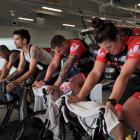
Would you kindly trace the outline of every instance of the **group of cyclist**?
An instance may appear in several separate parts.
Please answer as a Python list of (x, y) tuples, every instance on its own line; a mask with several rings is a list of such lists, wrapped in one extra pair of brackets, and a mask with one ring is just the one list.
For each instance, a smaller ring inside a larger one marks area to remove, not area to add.
[[(108, 63), (111, 63), (119, 72), (118, 76), (115, 81), (112, 91), (106, 104), (106, 106), (116, 113), (121, 121), (120, 125), (119, 130), (118, 140), (124, 140), (125, 138), (124, 129), (125, 131), (125, 123), (129, 124), (132, 127), (140, 133), (140, 123), (138, 123), (140, 118), (140, 75), (139, 71), (140, 67), (140, 36), (135, 36), (131, 35), (129, 36), (125, 36), (120, 33), (118, 29), (113, 23), (104, 21), (98, 18), (94, 18), (92, 21), (92, 25), (94, 29), (93, 33), (96, 43), (100, 47), (97, 56), (95, 62), (93, 62), (93, 57), (89, 50), (87, 46), (82, 40), (78, 39), (73, 39), (67, 40), (64, 36), (60, 35), (56, 35), (52, 38), (51, 43), (51, 49), (53, 52), (53, 56), (43, 49), (35, 45), (30, 45), (30, 35), (28, 31), (24, 29), (20, 29), (13, 32), (13, 37), (16, 47), (21, 51), (14, 50), (10, 50), (4, 45), (0, 45), (0, 57), (6, 60), (1, 70), (0, 84), (4, 81), (10, 81), (10, 83), (5, 87), (8, 92), (15, 90), (18, 85), (24, 81), (29, 80), (32, 82), (33, 86), (37, 88), (45, 84), (49, 85), (47, 89), (46, 88), (46, 93), (53, 95), (56, 91), (60, 90), (63, 93), (60, 87), (64, 82), (68, 82), (69, 86), (72, 90), (72, 95), (68, 99), (68, 103), (74, 103), (85, 100), (87, 96), (96, 84), (100, 82), (103, 75), (106, 67)], [(8, 73), (13, 65), (17, 69), (11, 74)], [(55, 80), (51, 81), (51, 78), (58, 72), (59, 72), (58, 76), (55, 76)], [(112, 101), (116, 103), (116, 106), (112, 105)]]

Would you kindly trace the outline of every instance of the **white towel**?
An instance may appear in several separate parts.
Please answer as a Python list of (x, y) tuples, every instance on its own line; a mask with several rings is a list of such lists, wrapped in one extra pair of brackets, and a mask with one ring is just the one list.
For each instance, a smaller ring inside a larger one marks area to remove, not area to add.
[(98, 103), (102, 103), (102, 84), (98, 84), (91, 90), (90, 94), (90, 98), (92, 101), (96, 101)]
[[(34, 96), (35, 94), (34, 105), (34, 111), (38, 111), (47, 109), (48, 103), (46, 104), (44, 99), (44, 95), (42, 91), (43, 88), (47, 89), (48, 86), (46, 85), (41, 86), (43, 87), (37, 88), (33, 88)], [(61, 86), (60, 89), (65, 93), (63, 94), (71, 95), (72, 93), (71, 88), (70, 90), (69, 84), (68, 82), (64, 82)], [(55, 96), (51, 97), (53, 96), (47, 96), (46, 94), (46, 97), (49, 102), (49, 106), (51, 107), (51, 103), (52, 103), (54, 107), (54, 103), (52, 102), (54, 102), (61, 96), (57, 93), (56, 92)], [(45, 117), (44, 115), (40, 115), (39, 117), (44, 121), (45, 119), (49, 117), (49, 114), (46, 113)], [(52, 107), (51, 109), (53, 109)], [(50, 118), (51, 120), (51, 117)]]
[(50, 120), (50, 124), (49, 129), (50, 130), (52, 131), (54, 135), (53, 135), (54, 140), (57, 139), (58, 139), (59, 133), (59, 118), (57, 118), (57, 116), (59, 109), (57, 105), (55, 103), (56, 100), (60, 97), (58, 93), (53, 94), (57, 96), (50, 95), (46, 95), (45, 97), (47, 98), (47, 102), (45, 102), (44, 96), (43, 92), (42, 94), (42, 90), (43, 88), (47, 89), (48, 86), (43, 86), (39, 88), (33, 88), (33, 90), (35, 97), (34, 111), (44, 110), (45, 109), (47, 110), (45, 114), (37, 116), (39, 117), (37, 118), (40, 118), (44, 123), (46, 119)]
[[(104, 106), (100, 106), (102, 105), (95, 103), (97, 102), (91, 101), (86, 101), (75, 103), (69, 104), (67, 101), (67, 96), (65, 96), (66, 98), (66, 104), (69, 110), (74, 113), (74, 114), (78, 116), (78, 119), (81, 124), (86, 131), (88, 131), (89, 135), (92, 135), (92, 131), (89, 131), (88, 127), (87, 126), (91, 126), (92, 128), (95, 123), (99, 115), (99, 109), (102, 107), (106, 108), (105, 109), (105, 113), (104, 116), (107, 126), (107, 130), (110, 136), (112, 136), (115, 140), (116, 138), (117, 130), (118, 130), (117, 128), (119, 124), (119, 121), (115, 114), (109, 109)], [(60, 101), (60, 99), (56, 101), (56, 103), (59, 107), (61, 99)], [(86, 122), (86, 125), (85, 124)]]
[[(46, 95), (48, 103), (46, 104), (43, 96), (42, 89), (46, 87), (47, 89), (47, 86), (44, 86), (38, 89), (33, 89), (35, 96), (35, 108), (34, 106), (35, 111), (45, 109), (45, 108), (48, 109), (45, 115), (41, 116), (41, 118), (44, 122), (45, 119), (49, 119), (51, 121), (50, 130), (53, 131), (54, 135), (54, 139), (57, 139), (59, 134), (59, 120), (56, 116), (56, 115), (58, 112), (58, 107), (60, 106), (60, 102), (61, 100), (59, 99), (56, 101), (57, 98), (52, 96), (53, 95), (47, 96)], [(97, 119), (99, 114), (99, 110), (102, 106), (93, 101), (83, 102), (81, 102), (70, 104), (67, 102), (67, 95), (66, 98), (66, 104), (69, 110), (78, 116), (79, 121), (85, 130), (88, 131), (89, 134), (92, 135), (92, 132), (85, 126), (87, 125), (91, 127), (91, 123)], [(117, 130), (116, 127), (118, 126), (119, 122), (117, 118), (109, 109), (105, 107), (105, 115), (104, 115), (107, 126), (108, 133), (115, 139), (116, 139), (115, 135), (113, 134), (117, 134)], [(84, 118), (84, 124), (83, 121), (82, 121)], [(85, 125), (85, 121), (86, 123), (86, 125)], [(55, 105), (54, 103), (55, 101)], [(111, 132), (115, 132), (113, 133)]]
[(34, 111), (37, 111), (46, 109), (46, 105), (44, 103), (45, 101), (43, 95), (44, 95), (42, 91), (43, 88), (47, 88), (47, 86), (43, 85), (42, 87), (38, 88), (33, 88), (33, 92), (35, 97), (34, 100)]

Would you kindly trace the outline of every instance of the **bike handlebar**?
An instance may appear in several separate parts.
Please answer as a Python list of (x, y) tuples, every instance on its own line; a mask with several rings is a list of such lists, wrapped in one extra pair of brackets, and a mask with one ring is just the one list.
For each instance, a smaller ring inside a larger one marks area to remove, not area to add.
[(104, 116), (105, 112), (105, 108), (103, 107), (102, 106), (99, 110), (99, 114), (100, 116)]
[(47, 93), (45, 88), (42, 89), (44, 99), (46, 104), (47, 101), (47, 98), (46, 97)]
[[(61, 101), (58, 114), (57, 116), (58, 116), (62, 113), (64, 119), (67, 124), (69, 122), (69, 118), (68, 115), (69, 117), (68, 113), (68, 109), (66, 105), (65, 99), (64, 95), (62, 98), (61, 96)], [(45, 104), (47, 102), (47, 98), (46, 97), (47, 93), (45, 88), (43, 88), (42, 91), (44, 95)]]
[[(4, 93), (8, 92), (6, 90), (6, 86), (12, 81), (4, 81), (0, 84), (2, 87), (3, 94)], [(28, 83), (21, 83), (20, 85), (19, 83), (19, 87), (23, 87), (29, 89), (31, 89), (32, 88), (32, 84)]]
[(4, 81), (0, 84), (2, 85), (6, 85), (11, 82), (9, 81)]
[[(32, 87), (32, 84), (30, 83), (20, 83), (19, 86), (28, 87)], [(5, 86), (11, 82), (12, 81), (3, 81), (0, 85), (1, 85)]]
[(21, 83), (19, 86), (28, 88), (33, 86), (32, 85), (31, 83), (30, 83)]
[(61, 101), (60, 110), (66, 123), (68, 123), (70, 121), (68, 111), (69, 113), (68, 107), (67, 109), (66, 102), (65, 103), (66, 99), (64, 96), (61, 98)]

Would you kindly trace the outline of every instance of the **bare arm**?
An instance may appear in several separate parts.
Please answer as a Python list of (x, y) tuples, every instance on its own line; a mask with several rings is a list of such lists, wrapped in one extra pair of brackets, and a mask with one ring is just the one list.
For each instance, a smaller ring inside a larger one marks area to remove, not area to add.
[(17, 83), (21, 83), (21, 82), (26, 80), (27, 79), (31, 76), (32, 76), (36, 69), (36, 66), (38, 62), (39, 56), (40, 47), (39, 49), (37, 46), (33, 46), (31, 49), (31, 59), (29, 67), (29, 70), (17, 79), (15, 80), (19, 82)]
[(16, 53), (12, 53), (14, 54), (11, 54), (8, 62), (1, 76), (2, 80), (4, 78), (6, 78), (10, 71), (13, 65), (19, 57), (20, 56)]
[(66, 62), (61, 70), (58, 78), (56, 82), (55, 81), (55, 85), (59, 87), (64, 81), (67, 77), (68, 75), (67, 74), (69, 70), (73, 65), (75, 62), (76, 60), (77, 62), (78, 57), (76, 56), (70, 56), (70, 57)]
[(114, 84), (112, 92), (109, 98), (112, 99), (116, 99), (116, 100), (120, 99), (123, 94), (125, 89), (126, 89), (127, 84), (130, 77), (136, 69), (138, 65), (139, 66), (140, 65), (140, 61), (135, 59), (128, 59), (125, 63), (122, 69), (120, 74), (115, 82), (115, 84)]
[(5, 59), (4, 65), (3, 63), (1, 70), (0, 68), (1, 74), (0, 79), (3, 79), (3, 74), (5, 71), (6, 67), (8, 63), (7, 59), (6, 61)]
[(6, 78), (6, 80), (10, 80), (10, 81), (14, 79), (20, 75), (23, 71), (25, 66), (25, 61), (22, 50), (20, 53), (20, 61), (17, 69), (10, 75)]
[(98, 61), (95, 61), (94, 67), (93, 67), (92, 71), (91, 71), (86, 79), (86, 80), (82, 88), (78, 94), (74, 96), (70, 96), (68, 100), (68, 102), (78, 102), (82, 100), (89, 94), (92, 89), (97, 83), (100, 79), (105, 69), (106, 65), (106, 63)]
[(90, 93), (90, 92), (100, 79), (105, 69), (106, 65), (106, 63), (98, 61), (95, 61), (95, 62), (94, 66), (92, 70), (88, 76), (83, 86), (78, 95), (79, 99), (81, 100), (82, 99)]
[(54, 57), (50, 63), (47, 70), (46, 75), (44, 79), (45, 82), (46, 80), (46, 83), (49, 79), (54, 73), (60, 64), (61, 60), (61, 57), (59, 56), (54, 56)]

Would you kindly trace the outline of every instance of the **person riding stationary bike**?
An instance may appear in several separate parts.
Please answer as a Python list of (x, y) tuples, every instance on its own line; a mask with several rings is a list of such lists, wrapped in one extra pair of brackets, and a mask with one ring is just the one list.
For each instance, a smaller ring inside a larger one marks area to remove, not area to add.
[[(34, 74), (35, 76), (32, 82), (33, 82), (38, 75), (41, 75), (39, 79), (39, 80), (44, 78), (44, 74), (47, 69), (48, 65), (51, 61), (52, 57), (48, 52), (43, 49), (42, 49), (35, 45), (30, 45), (30, 35), (28, 31), (29, 30), (22, 29), (18, 29), (20, 30), (15, 30), (13, 33), (13, 38), (15, 42), (16, 47), (19, 49), (20, 49), (20, 60), (19, 65), (16, 71), (7, 77), (6, 80), (10, 80), (11, 81), (7, 86), (6, 88), (9, 92), (13, 90), (22, 82), (26, 80), (31, 76)], [(22, 75), (20, 77), (16, 78), (14, 78), (18, 76), (23, 72), (26, 62), (29, 62), (29, 66), (28, 71), (27, 71)]]
[[(17, 68), (18, 68), (19, 63), (20, 59), (20, 51), (16, 50), (9, 50), (7, 46), (3, 45), (0, 45), (0, 58), (2, 58), (6, 60), (5, 63), (1, 69), (1, 72), (0, 81), (4, 81), (2, 80), (7, 77), (12, 67)], [(24, 69), (24, 73), (25, 72), (28, 70), (29, 64), (30, 63), (27, 63)]]
[[(0, 58), (2, 58), (6, 61), (5, 62), (2, 68), (1, 69), (0, 84), (2, 84), (5, 80), (9, 74), (10, 71), (12, 67), (16, 68), (17, 69), (19, 64), (20, 58), (20, 52), (17, 50), (10, 50), (7, 48), (8, 47), (4, 45), (0, 45)], [(3, 88), (4, 87), (0, 86), (0, 93), (1, 91), (0, 98), (2, 102), (6, 99), (4, 97), (6, 96), (2, 94), (2, 90)], [(29, 63), (27, 62), (23, 71), (21, 74), (21, 75), (29, 69)]]
[[(109, 98), (115, 100), (119, 103), (123, 105), (129, 97), (131, 97), (135, 91), (140, 91), (140, 81), (139, 72), (140, 60), (139, 62), (140, 56), (140, 36), (132, 36), (122, 37), (118, 30), (118, 29), (114, 24), (109, 22), (105, 22), (98, 18), (94, 18), (92, 24), (94, 28), (94, 36), (97, 43), (100, 48), (98, 52), (94, 66), (92, 70), (88, 76), (81, 90), (74, 96), (70, 96), (69, 98), (69, 102), (78, 102), (84, 99), (84, 97), (88, 95), (92, 89), (98, 82), (105, 70), (106, 66), (108, 62), (112, 63), (119, 71), (120, 69), (120, 73), (116, 80), (111, 94)], [(120, 127), (120, 132), (118, 139), (120, 140), (124, 140), (123, 128)], [(106, 105), (114, 111), (114, 108), (111, 103), (109, 99)]]
[(60, 64), (61, 64), (61, 68), (60, 73), (54, 85), (48, 87), (47, 92), (48, 94), (48, 92), (53, 94), (54, 91), (59, 89), (63, 82), (69, 82), (69, 85), (72, 90), (73, 94), (77, 93), (80, 89), (82, 86), (84, 82), (86, 77), (90, 71), (93, 66), (93, 58), (92, 54), (91, 54), (83, 41), (79, 39), (71, 39), (67, 40), (66, 38), (61, 35), (55, 35), (51, 41), (51, 48), (52, 48), (54, 52), (54, 56), (49, 66), (48, 67), (44, 81), (47, 82), (48, 80), (53, 74)]

